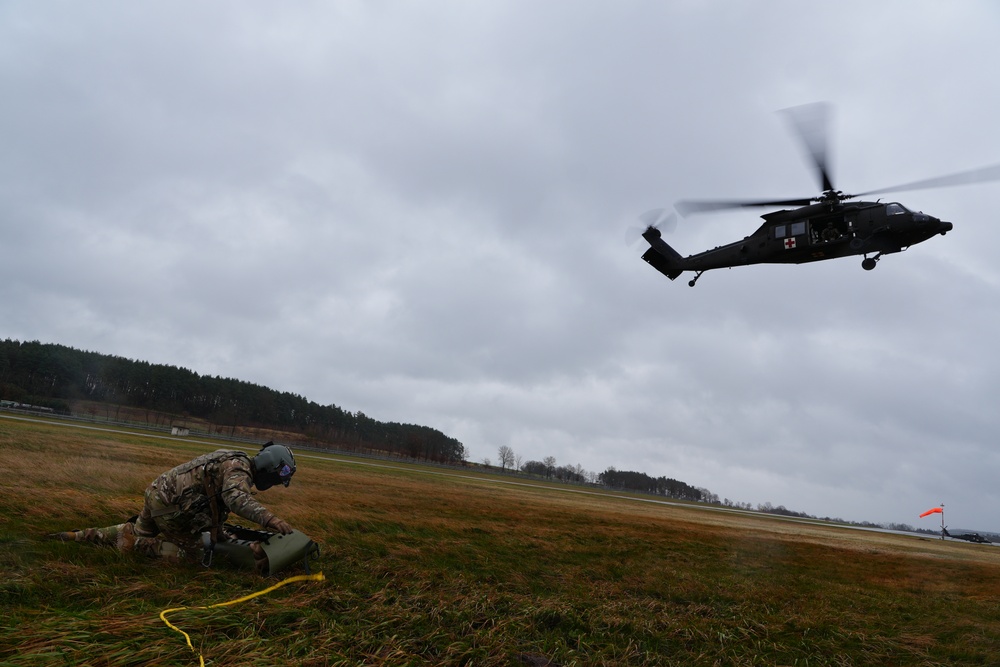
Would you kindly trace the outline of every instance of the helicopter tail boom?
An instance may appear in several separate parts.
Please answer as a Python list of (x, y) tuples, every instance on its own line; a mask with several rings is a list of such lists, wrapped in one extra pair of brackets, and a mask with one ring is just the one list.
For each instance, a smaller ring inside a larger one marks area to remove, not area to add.
[(676, 279), (684, 270), (682, 266), (683, 258), (678, 252), (662, 240), (660, 231), (654, 227), (650, 227), (642, 234), (651, 247), (642, 255), (642, 259), (672, 280)]

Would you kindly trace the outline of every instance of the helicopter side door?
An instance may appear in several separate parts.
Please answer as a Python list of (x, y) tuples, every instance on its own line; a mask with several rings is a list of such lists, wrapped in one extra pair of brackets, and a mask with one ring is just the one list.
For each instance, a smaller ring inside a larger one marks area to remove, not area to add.
[(825, 245), (841, 241), (849, 240), (853, 235), (853, 226), (851, 218), (845, 215), (836, 215), (823, 218), (818, 218), (811, 221), (810, 232), (812, 245)]

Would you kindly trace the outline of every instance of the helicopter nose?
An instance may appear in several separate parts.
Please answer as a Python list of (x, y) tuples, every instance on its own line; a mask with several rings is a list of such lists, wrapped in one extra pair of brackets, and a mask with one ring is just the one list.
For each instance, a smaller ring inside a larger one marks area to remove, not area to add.
[(953, 229), (953, 225), (951, 222), (941, 221), (939, 223), (939, 232), (942, 236)]

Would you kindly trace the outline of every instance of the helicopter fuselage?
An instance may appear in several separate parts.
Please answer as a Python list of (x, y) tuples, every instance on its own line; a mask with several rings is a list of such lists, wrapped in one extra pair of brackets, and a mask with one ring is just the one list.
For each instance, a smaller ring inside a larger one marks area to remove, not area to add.
[[(663, 240), (658, 229), (650, 227), (642, 235), (651, 246), (643, 256), (644, 260), (672, 280), (686, 270), (698, 273), (689, 284), (693, 286), (700, 274), (707, 270), (765, 263), (797, 264), (864, 254), (863, 268), (871, 270), (881, 255), (899, 252), (911, 246), (952, 230), (953, 224), (922, 213), (910, 211), (899, 203), (857, 202), (832, 204), (824, 202), (789, 210), (780, 210), (763, 215), (764, 223), (752, 234), (739, 241), (686, 257), (680, 255)], [(874, 259), (866, 256), (875, 253)]]

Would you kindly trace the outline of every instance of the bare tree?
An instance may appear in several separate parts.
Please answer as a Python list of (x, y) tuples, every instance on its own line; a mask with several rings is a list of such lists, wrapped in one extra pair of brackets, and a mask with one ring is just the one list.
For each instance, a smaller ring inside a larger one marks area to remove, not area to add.
[(502, 470), (505, 470), (509, 466), (513, 467), (515, 455), (512, 449), (506, 445), (501, 445), (498, 450), (498, 455), (501, 465)]
[(547, 456), (542, 461), (546, 468), (546, 476), (551, 477), (555, 471), (556, 463), (556, 459), (552, 456)]

